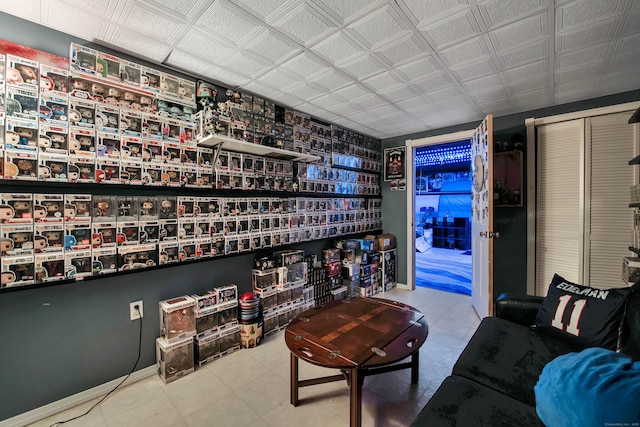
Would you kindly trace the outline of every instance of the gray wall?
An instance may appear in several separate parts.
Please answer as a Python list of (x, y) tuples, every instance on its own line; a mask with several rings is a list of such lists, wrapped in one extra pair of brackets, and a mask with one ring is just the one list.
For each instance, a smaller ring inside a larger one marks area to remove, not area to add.
[[(525, 180), (522, 197), (524, 201), (523, 208), (510, 208), (502, 207), (494, 209), (494, 230), (500, 231), (500, 238), (494, 241), (494, 297), (504, 292), (515, 292), (526, 293), (526, 270), (527, 266), (526, 247), (527, 227), (526, 196), (526, 152), (525, 150), (523, 175)], [(500, 117), (494, 117), (494, 140), (508, 140), (513, 135), (519, 133), (526, 138), (525, 118), (543, 117), (640, 100), (640, 90), (582, 101)], [(389, 183), (382, 182), (382, 211), (384, 232), (396, 234), (398, 249), (398, 281), (404, 284), (407, 280), (407, 232), (407, 192), (390, 191)], [(480, 121), (426, 132), (410, 134), (382, 140), (382, 148), (404, 146), (407, 139), (416, 139), (474, 129)]]

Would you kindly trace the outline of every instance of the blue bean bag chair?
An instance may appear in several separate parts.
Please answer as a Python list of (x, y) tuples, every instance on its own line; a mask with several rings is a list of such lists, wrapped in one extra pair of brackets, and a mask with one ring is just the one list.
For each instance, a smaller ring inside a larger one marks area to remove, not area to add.
[(634, 361), (631, 357), (602, 348), (594, 347), (575, 353), (569, 353), (555, 358), (544, 367), (537, 383), (534, 388), (537, 414), (542, 422), (548, 427), (567, 427), (640, 426), (640, 361)]

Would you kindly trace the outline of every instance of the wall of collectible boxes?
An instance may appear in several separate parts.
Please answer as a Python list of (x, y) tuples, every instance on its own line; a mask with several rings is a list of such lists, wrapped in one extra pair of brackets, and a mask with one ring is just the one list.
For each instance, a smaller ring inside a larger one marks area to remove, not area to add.
[(381, 199), (374, 199), (337, 197), (333, 198), (273, 197), (248, 198), (179, 196), (126, 196), (118, 195), (0, 193), (0, 257), (3, 287), (19, 286), (144, 268), (190, 260), (216, 257), (320, 239), (365, 232), (381, 228)]
[[(0, 54), (0, 158), (0, 176), (6, 189), (0, 193), (0, 232), (2, 287), (20, 286), (142, 268), (200, 258), (220, 256), (288, 244), (380, 229), (381, 221), (379, 173), (381, 164), (378, 141), (312, 120), (308, 115), (280, 107), (267, 100), (172, 75), (74, 43), (70, 45), (69, 70), (9, 54)], [(321, 161), (311, 164), (197, 145), (200, 139), (211, 134), (319, 157)], [(234, 194), (242, 197), (178, 196), (178, 188), (271, 191), (310, 193), (305, 197), (249, 197), (251, 192)], [(125, 184), (129, 195), (105, 196), (90, 185), (78, 191), (62, 183)], [(17, 193), (10, 180), (61, 183), (40, 193)], [(137, 186), (176, 187), (175, 196), (136, 195)]]

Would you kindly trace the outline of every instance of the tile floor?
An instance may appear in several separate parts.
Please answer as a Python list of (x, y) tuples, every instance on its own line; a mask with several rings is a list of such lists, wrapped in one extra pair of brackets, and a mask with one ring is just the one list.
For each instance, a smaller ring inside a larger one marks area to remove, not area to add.
[[(171, 384), (165, 385), (156, 375), (124, 387), (116, 392), (86, 416), (63, 425), (73, 427), (124, 427), (128, 426), (185, 427), (213, 426), (218, 427), (349, 426), (349, 394), (346, 382), (336, 382), (302, 388), (299, 395), (301, 402), (297, 408), (289, 403), (289, 352), (284, 342), (284, 333), (280, 332), (266, 339), (257, 348), (241, 350), (224, 357)], [(472, 297), (419, 287), (414, 291), (395, 290), (385, 293), (385, 297), (406, 303), (420, 310), (426, 315), (430, 329), (428, 338), (420, 352), (420, 375), (418, 384), (410, 384), (410, 369), (365, 378), (363, 390), (363, 426), (407, 426), (412, 422), (446, 376), (450, 374), (453, 364), (479, 324), (479, 320), (471, 304)], [(57, 421), (65, 420), (86, 411), (96, 401), (92, 401), (31, 425), (33, 427), (46, 427)], [(332, 375), (337, 372), (300, 361), (300, 379), (323, 375)]]

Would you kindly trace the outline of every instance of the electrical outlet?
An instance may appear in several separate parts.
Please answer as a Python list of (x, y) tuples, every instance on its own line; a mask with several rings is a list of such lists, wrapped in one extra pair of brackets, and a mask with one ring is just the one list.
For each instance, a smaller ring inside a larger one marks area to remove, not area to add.
[[(143, 317), (143, 302), (144, 301), (140, 300), (139, 301), (135, 301), (130, 303), (130, 318), (131, 320), (135, 320)], [(135, 310), (137, 306), (138, 310)]]

